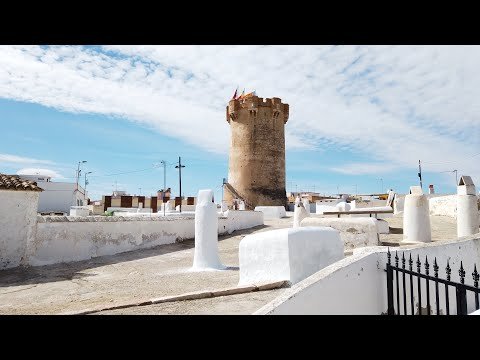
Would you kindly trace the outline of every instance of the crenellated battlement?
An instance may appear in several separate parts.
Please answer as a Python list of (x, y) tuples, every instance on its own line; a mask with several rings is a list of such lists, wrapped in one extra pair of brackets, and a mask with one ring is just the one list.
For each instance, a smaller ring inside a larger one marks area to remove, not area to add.
[(241, 99), (230, 100), (229, 104), (226, 108), (226, 118), (227, 122), (238, 119), (239, 112), (245, 110), (249, 111), (252, 116), (256, 116), (259, 108), (271, 108), (273, 112), (273, 116), (277, 118), (283, 115), (284, 123), (288, 122), (289, 112), (289, 105), (282, 103), (280, 98), (263, 98), (256, 96), (251, 96)]

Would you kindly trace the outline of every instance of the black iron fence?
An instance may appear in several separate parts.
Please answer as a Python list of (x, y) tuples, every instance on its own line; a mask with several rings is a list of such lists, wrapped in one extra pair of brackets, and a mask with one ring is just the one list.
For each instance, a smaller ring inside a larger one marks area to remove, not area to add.
[[(449, 294), (452, 288), (455, 288), (456, 310), (454, 314), (461, 315), (467, 315), (467, 292), (473, 292), (476, 310), (480, 309), (479, 302), (479, 276), (475, 263), (472, 275), (473, 279), (473, 286), (465, 284), (465, 277), (466, 273), (463, 267), (463, 261), (460, 265), (459, 274), (460, 282), (451, 281), (451, 269), (448, 261), (445, 269), (446, 279), (439, 278), (438, 274), (439, 268), (435, 257), (433, 267), (434, 276), (430, 276), (430, 265), (427, 257), (425, 257), (424, 268), (424, 273), (421, 272), (422, 264), (418, 255), (416, 262), (416, 271), (414, 271), (414, 261), (410, 253), (408, 261), (408, 270), (406, 267), (407, 260), (404, 253), (402, 255), (400, 268), (399, 263), (399, 257), (397, 251), (395, 254), (395, 265), (391, 265), (391, 254), (388, 249), (386, 270), (387, 274), (387, 285), (388, 315), (402, 314), (402, 309), (404, 315), (411, 314), (416, 314), (415, 309), (417, 309), (417, 314), (422, 316), (422, 297), (426, 303), (426, 314), (433, 314), (431, 303), (431, 291), (430, 284), (435, 292), (435, 314), (441, 315), (440, 295), (442, 292), (445, 299), (445, 313), (449, 316), (454, 309), (450, 305), (450, 298)], [(418, 303), (415, 306), (415, 286)], [(422, 283), (424, 279), (424, 289)]]

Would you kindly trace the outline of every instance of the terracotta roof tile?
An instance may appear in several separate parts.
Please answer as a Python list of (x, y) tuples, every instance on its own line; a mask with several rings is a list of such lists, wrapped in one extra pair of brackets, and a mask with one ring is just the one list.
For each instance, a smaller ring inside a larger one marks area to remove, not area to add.
[(0, 173), (0, 190), (6, 190), (29, 191), (44, 191), (39, 187), (38, 187), (36, 182), (28, 180), (22, 179), (17, 175), (8, 175)]

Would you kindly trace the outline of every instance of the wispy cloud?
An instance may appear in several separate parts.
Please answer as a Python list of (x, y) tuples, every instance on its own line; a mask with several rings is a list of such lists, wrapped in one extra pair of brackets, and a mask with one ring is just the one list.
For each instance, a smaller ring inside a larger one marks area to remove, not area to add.
[[(256, 91), (262, 97), (278, 96), (290, 105), (290, 118), (286, 126), (286, 148), (351, 150), (388, 166), (391, 170), (413, 168), (419, 159), (429, 162), (428, 171), (445, 171), (444, 162), (461, 163), (465, 172), (480, 176), (480, 171), (473, 161), (461, 160), (465, 153), (473, 153), (480, 148), (480, 106), (478, 102), (480, 74), (477, 70), (480, 53), (480, 46), (190, 46), (106, 46), (99, 49), (75, 46), (0, 46), (0, 97), (32, 102), (72, 112), (88, 112), (113, 115), (151, 126), (157, 130), (213, 152), (227, 153), (229, 141), (229, 129), (225, 117), (225, 106), (237, 84)], [(386, 166), (372, 163), (340, 164), (334, 170), (338, 172), (361, 174), (384, 171)]]
[(330, 168), (332, 171), (345, 174), (352, 175), (379, 174), (385, 174), (390, 172), (395, 169), (394, 165), (386, 163), (351, 163), (344, 165)]
[(23, 157), (15, 155), (7, 154), (0, 154), (0, 164), (5, 165), (15, 165), (36, 164), (53, 165), (54, 163), (52, 161), (48, 160), (43, 160), (32, 158)]
[(66, 178), (54, 170), (41, 168), (23, 168), (17, 171), (18, 176), (19, 175), (34, 175), (49, 176), (56, 180), (60, 179), (64, 179)]

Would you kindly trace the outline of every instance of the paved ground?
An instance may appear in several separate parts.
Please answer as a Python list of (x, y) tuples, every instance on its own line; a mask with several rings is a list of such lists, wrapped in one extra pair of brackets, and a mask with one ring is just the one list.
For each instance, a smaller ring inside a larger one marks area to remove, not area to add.
[[(231, 235), (219, 237), (219, 249), (221, 261), (230, 268), (224, 271), (190, 272), (189, 269), (193, 263), (194, 240), (125, 253), (78, 262), (20, 269), (12, 269), (0, 271), (0, 314), (52, 314), (80, 310), (104, 304), (110, 306), (130, 301), (182, 294), (188, 292), (223, 288), (236, 286), (239, 280), (238, 263), (238, 244), (245, 235), (277, 228), (291, 226), (292, 218), (281, 219), (281, 220), (266, 222), (266, 226), (235, 232)], [(253, 293), (252, 313), (257, 309), (258, 299), (267, 295)], [(245, 305), (238, 304), (239, 312), (245, 312)]]
[[(141, 250), (74, 263), (0, 271), (0, 314), (53, 314), (71, 311), (78, 311), (95, 306), (110, 306), (126, 302), (180, 294), (194, 291), (216, 289), (236, 286), (239, 280), (238, 265), (238, 244), (245, 235), (278, 228), (290, 227), (293, 221), (292, 217), (272, 221), (266, 221), (266, 225), (220, 237), (219, 246), (221, 261), (230, 268), (225, 271), (193, 272), (188, 271), (193, 262), (194, 241), (190, 240), (145, 250)], [(285, 288), (223, 297), (166, 303), (101, 312), (105, 314), (245, 314), (252, 313), (280, 294)], [(456, 220), (449, 217), (431, 216), (432, 240), (456, 239)], [(402, 217), (387, 218), (391, 228), (391, 234), (381, 236), (381, 242), (398, 243), (402, 238)]]
[(183, 314), (206, 315), (210, 314), (231, 315), (249, 315), (281, 294), (286, 289), (275, 289), (277, 290), (264, 291), (211, 298), (195, 300), (171, 302), (145, 306), (133, 307), (115, 310), (105, 311), (92, 314), (93, 315), (160, 315)]
[[(431, 227), (432, 241), (447, 240), (457, 239), (456, 219), (445, 216), (430, 216)], [(389, 224), (390, 230), (390, 234), (380, 234), (380, 241), (385, 245), (389, 245), (398, 246), (400, 241), (403, 239), (403, 217), (393, 216), (395, 217), (385, 218), (385, 219)]]

